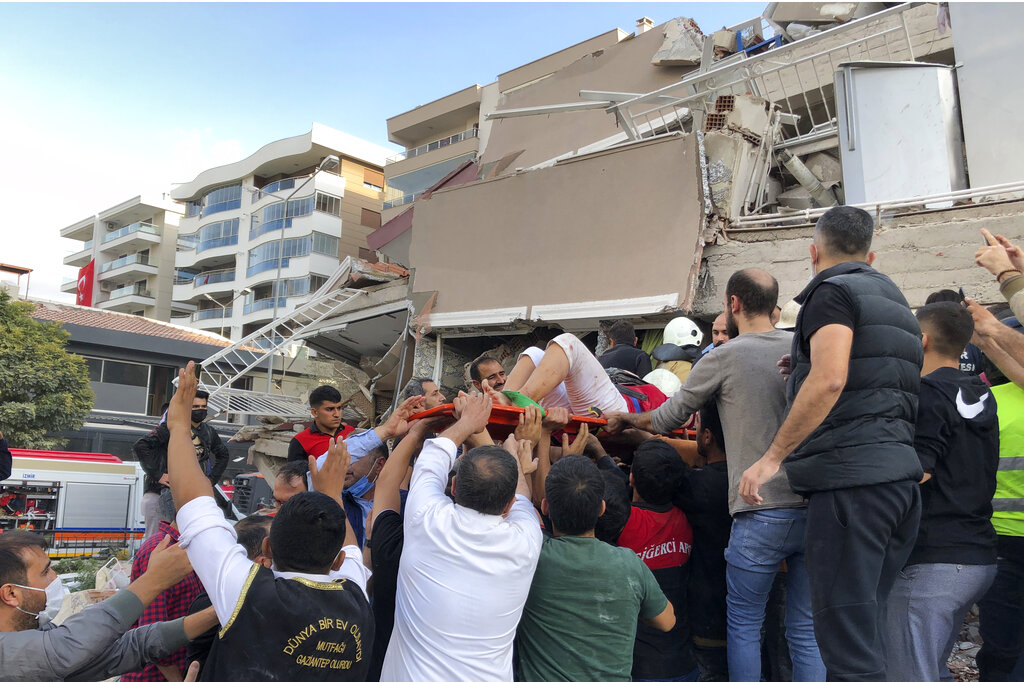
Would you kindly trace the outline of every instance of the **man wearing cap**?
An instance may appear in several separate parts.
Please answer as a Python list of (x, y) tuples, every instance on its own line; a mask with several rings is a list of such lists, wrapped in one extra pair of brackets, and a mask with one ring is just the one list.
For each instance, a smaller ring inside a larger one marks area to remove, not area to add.
[(782, 561), (787, 563), (787, 607), (786, 632), (796, 680), (824, 680), (825, 672), (815, 642), (804, 554), (805, 501), (792, 492), (784, 472), (777, 472), (764, 488), (769, 491), (760, 507), (740, 499), (740, 474), (763, 454), (782, 421), (786, 410), (785, 381), (778, 371), (777, 360), (791, 345), (791, 333), (775, 329), (769, 319), (778, 299), (778, 282), (766, 271), (753, 268), (734, 272), (726, 286), (726, 314), (739, 333), (695, 365), (684, 385), (668, 402), (652, 412), (637, 414), (609, 413), (607, 429), (613, 433), (630, 426), (658, 433), (670, 433), (706, 404), (714, 400), (723, 424), (729, 476), (729, 510), (734, 520), (726, 553), (729, 678), (735, 682), (759, 682), (761, 671), (761, 632), (768, 595)]
[(921, 507), (919, 485), (924, 473), (913, 445), (923, 356), (920, 327), (898, 287), (886, 276), (871, 268), (874, 221), (865, 210), (842, 205), (829, 210), (818, 219), (809, 251), (815, 276), (795, 300), (801, 304), (791, 351), (792, 373), (787, 383), (789, 403), (787, 416), (762, 457), (743, 474), (739, 492), (747, 505), (762, 504), (761, 487), (778, 473), (783, 460), (792, 491), (808, 497), (806, 532), (806, 560), (817, 641), (831, 680), (885, 681), (886, 677), (886, 602), (897, 575), (908, 559), (917, 536)]

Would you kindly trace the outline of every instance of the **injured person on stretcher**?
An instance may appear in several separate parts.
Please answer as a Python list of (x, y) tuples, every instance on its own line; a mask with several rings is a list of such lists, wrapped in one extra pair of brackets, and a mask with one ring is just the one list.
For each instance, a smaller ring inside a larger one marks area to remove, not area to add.
[[(551, 340), (544, 351), (536, 347), (527, 348), (520, 356), (514, 368), (508, 375), (503, 387), (503, 391), (516, 391), (536, 402), (546, 409), (554, 407), (567, 407), (571, 414), (598, 416), (614, 412), (644, 412), (656, 407), (667, 399), (655, 386), (641, 383), (620, 389), (597, 359), (579, 339), (570, 333), (563, 333)], [(619, 450), (618, 445), (630, 453), (642, 441), (658, 436), (636, 429), (628, 429), (610, 440), (604, 439), (610, 453)], [(676, 438), (667, 438), (687, 462), (696, 459), (696, 448), (687, 441)], [(485, 379), (480, 386), (497, 404), (512, 405), (512, 400), (502, 392), (494, 389)]]

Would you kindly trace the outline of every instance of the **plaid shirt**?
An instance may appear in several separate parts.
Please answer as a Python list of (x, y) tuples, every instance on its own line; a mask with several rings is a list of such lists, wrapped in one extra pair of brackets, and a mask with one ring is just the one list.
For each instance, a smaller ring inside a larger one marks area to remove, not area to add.
[[(193, 571), (182, 581), (161, 593), (144, 611), (134, 627), (172, 620), (188, 615), (190, 606), (202, 589), (202, 584)], [(143, 543), (134, 559), (131, 575), (132, 582), (145, 572), (152, 552), (165, 536), (171, 536), (172, 543), (178, 541), (179, 533), (168, 523), (160, 522), (159, 527), (154, 534)], [(139, 672), (121, 675), (122, 682), (165, 682), (166, 679), (154, 663), (149, 663)], [(158, 660), (157, 664), (164, 666), (177, 666), (183, 677), (187, 666), (186, 648), (182, 648), (166, 658)]]

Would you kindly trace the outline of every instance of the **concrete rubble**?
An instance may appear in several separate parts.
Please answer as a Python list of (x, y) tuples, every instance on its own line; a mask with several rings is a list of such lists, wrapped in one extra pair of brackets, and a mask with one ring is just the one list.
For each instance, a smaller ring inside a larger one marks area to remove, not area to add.
[(689, 18), (680, 17), (665, 23), (663, 29), (664, 41), (659, 49), (651, 59), (651, 64), (658, 66), (682, 66), (697, 65), (701, 64), (704, 36), (696, 22)]

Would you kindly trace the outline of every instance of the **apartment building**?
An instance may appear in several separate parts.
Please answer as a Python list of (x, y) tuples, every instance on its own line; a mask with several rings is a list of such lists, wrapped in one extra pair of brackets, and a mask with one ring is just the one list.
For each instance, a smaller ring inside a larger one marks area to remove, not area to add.
[(63, 259), (64, 265), (78, 267), (78, 277), (65, 282), (60, 290), (76, 295), (76, 302), (81, 305), (142, 316), (165, 322), (169, 320), (174, 309), (186, 311), (172, 300), (172, 287), (179, 222), (181, 215), (180, 207), (165, 195), (147, 196), (140, 195), (61, 229), (60, 236), (79, 242), (81, 246)]
[(620, 29), (615, 29), (499, 75), (497, 80), (487, 85), (476, 84), (387, 119), (388, 140), (406, 147), (405, 151), (388, 157), (384, 169), (388, 189), (383, 206), (384, 223), (401, 213), (427, 190), (465, 163), (481, 156), (488, 142), (492, 124), (485, 116), (497, 108), (503, 96), (524, 86), (541, 80), (585, 56), (609, 47), (631, 36)]
[(170, 195), (184, 206), (172, 293), (174, 302), (195, 307), (194, 311), (171, 321), (238, 339), (301, 306), (327, 280), (346, 256), (367, 257), (366, 234), (379, 227), (385, 182), (382, 170), (388, 150), (315, 122), (308, 133), (271, 142), (244, 160), (203, 171), (196, 178), (173, 189)]

